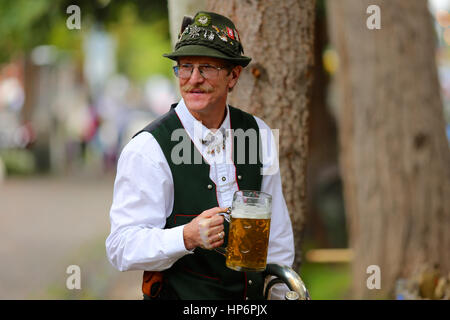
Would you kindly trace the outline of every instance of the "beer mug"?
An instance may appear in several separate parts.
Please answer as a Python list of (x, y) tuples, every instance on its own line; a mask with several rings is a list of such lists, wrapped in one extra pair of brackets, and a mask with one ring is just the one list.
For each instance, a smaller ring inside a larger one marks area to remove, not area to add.
[(266, 267), (270, 229), (271, 214), (272, 208), (272, 199), (271, 195), (260, 191), (242, 190), (234, 193), (231, 210), (229, 209), (227, 213), (220, 213), (230, 224), (227, 247), (225, 251), (226, 260), (226, 266), (231, 269), (239, 271), (264, 271)]

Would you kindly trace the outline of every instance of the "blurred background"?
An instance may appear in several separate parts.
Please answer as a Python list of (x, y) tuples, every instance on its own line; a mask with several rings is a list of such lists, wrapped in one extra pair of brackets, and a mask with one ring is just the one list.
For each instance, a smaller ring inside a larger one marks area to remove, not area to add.
[[(160, 55), (171, 50), (167, 1), (29, 1), (1, 1), (0, 7), (0, 232), (2, 241), (0, 247), (0, 299), (57, 298), (141, 298), (140, 288), (141, 272), (119, 273), (106, 260), (104, 242), (109, 232), (109, 208), (111, 204), (116, 162), (122, 148), (136, 132), (168, 109), (178, 98), (171, 72), (172, 63)], [(65, 285), (66, 269), (71, 264), (79, 265), (82, 273), (82, 290), (68, 290)], [(76, 12), (66, 10), (74, 3), (80, 10), (80, 30), (76, 28), (77, 20), (69, 18)]]
[[(138, 130), (169, 109), (170, 104), (180, 99), (171, 70), (172, 62), (160, 56), (172, 49), (169, 13), (170, 3), (163, 1), (88, 0), (84, 1), (10, 0), (0, 2), (0, 236), (0, 299), (141, 299), (141, 271), (120, 273), (106, 259), (104, 243), (109, 231), (109, 217), (117, 159), (123, 147)], [(319, 116), (311, 114), (311, 129), (307, 183), (307, 217), (302, 250), (304, 254), (301, 274), (314, 299), (350, 299), (352, 252), (349, 247), (342, 181), (338, 167), (339, 146), (335, 112), (336, 98), (333, 76), (337, 68), (338, 58), (327, 34), (327, 14), (323, 1), (317, 1), (315, 78), (321, 80), (320, 91), (313, 95), (312, 105), (316, 103)], [(448, 139), (450, 139), (450, 33), (446, 27), (449, 20), (450, 0), (429, 0), (429, 10), (433, 17), (437, 41), (435, 51)], [(71, 264), (81, 267), (81, 290), (66, 289), (67, 269)], [(82, 9), (80, 22), (72, 16), (76, 11), (67, 11), (72, 4)], [(197, 11), (195, 6), (179, 14), (193, 14)]]

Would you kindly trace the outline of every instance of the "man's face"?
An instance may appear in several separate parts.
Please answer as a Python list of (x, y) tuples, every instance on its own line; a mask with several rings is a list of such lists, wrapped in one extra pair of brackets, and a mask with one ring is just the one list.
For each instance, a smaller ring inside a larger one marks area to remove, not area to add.
[(186, 79), (179, 77), (180, 92), (189, 110), (200, 113), (206, 111), (215, 110), (225, 105), (229, 88), (236, 84), (239, 73), (239, 71), (236, 78), (236, 72), (231, 72), (227, 69), (221, 69), (211, 73), (216, 75), (205, 79), (201, 74), (198, 68), (198, 65), (207, 65), (215, 67), (224, 68), (226, 64), (225, 60), (208, 57), (181, 57), (178, 61), (178, 66), (189, 65), (193, 65), (197, 66), (194, 68), (190, 77)]

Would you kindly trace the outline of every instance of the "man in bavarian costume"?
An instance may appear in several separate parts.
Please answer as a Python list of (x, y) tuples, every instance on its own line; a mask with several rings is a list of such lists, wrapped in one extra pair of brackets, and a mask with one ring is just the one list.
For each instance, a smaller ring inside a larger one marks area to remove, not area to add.
[[(112, 206), (110, 212), (111, 232), (106, 241), (108, 259), (119, 271), (134, 270), (144, 270), (143, 288), (144, 298), (163, 299), (263, 299), (263, 282), (262, 273), (233, 271), (225, 266), (225, 257), (212, 249), (226, 245), (228, 226), (218, 213), (224, 212), (231, 206), (234, 192), (240, 190), (259, 190), (272, 195), (272, 215), (267, 263), (280, 263), (291, 267), (294, 257), (294, 250), (292, 228), (283, 194), (274, 139), (270, 129), (264, 121), (227, 104), (227, 94), (236, 84), (243, 68), (247, 66), (252, 59), (242, 55), (243, 49), (236, 26), (227, 17), (211, 12), (198, 12), (193, 19), (185, 19), (174, 52), (164, 55), (177, 63), (173, 70), (178, 78), (182, 99), (171, 107), (170, 111), (136, 134), (124, 148), (119, 159)], [(233, 133), (240, 129), (244, 132), (256, 132), (259, 143), (252, 144), (246, 140), (244, 161), (235, 161), (239, 158), (236, 138)], [(252, 152), (263, 156), (254, 161), (250, 161)]]

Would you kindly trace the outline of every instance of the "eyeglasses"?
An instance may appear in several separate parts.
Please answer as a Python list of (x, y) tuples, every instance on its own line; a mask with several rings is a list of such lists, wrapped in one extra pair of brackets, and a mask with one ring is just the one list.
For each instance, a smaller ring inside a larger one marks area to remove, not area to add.
[(195, 67), (197, 67), (199, 71), (203, 78), (208, 79), (212, 79), (217, 78), (218, 75), (220, 70), (227, 69), (226, 67), (219, 67), (207, 64), (193, 65), (195, 64), (181, 64), (183, 65), (178, 65), (173, 67), (174, 72), (176, 77), (178, 77), (182, 79), (189, 79), (191, 76)]

